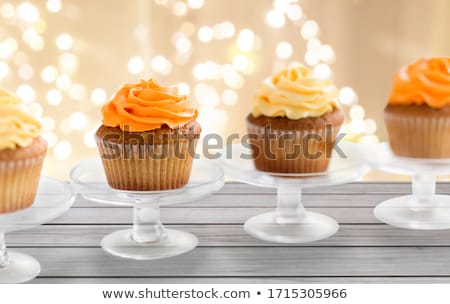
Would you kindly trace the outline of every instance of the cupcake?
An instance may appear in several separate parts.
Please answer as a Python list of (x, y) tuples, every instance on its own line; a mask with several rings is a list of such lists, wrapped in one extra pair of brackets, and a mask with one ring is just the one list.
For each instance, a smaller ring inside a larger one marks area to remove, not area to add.
[(6, 213), (15, 211), (26, 208), (33, 204), (37, 191), (42, 167), (47, 148), (47, 142), (40, 136), (41, 128), (41, 124), (38, 117), (32, 114), (32, 107), (23, 103), (20, 99), (11, 93), (0, 89), (0, 213)]
[(309, 173), (322, 172), (327, 170), (332, 151), (337, 135), (344, 120), (344, 112), (340, 109), (337, 99), (337, 90), (330, 79), (322, 79), (314, 75), (312, 71), (302, 65), (297, 65), (291, 68), (282, 70), (264, 81), (254, 95), (253, 109), (246, 119), (250, 144), (256, 169), (267, 172), (280, 173)]
[(404, 157), (421, 158), (450, 158), (450, 57), (444, 58), (423, 58), (401, 69), (394, 77), (392, 91), (387, 105), (384, 110), (384, 118), (388, 133), (390, 146), (394, 154)]
[(150, 191), (174, 189), (184, 186), (189, 180), (195, 148), (202, 128), (196, 120), (198, 113), (190, 104), (187, 96), (179, 94), (177, 86), (163, 86), (152, 79), (133, 84), (125, 84), (102, 109), (103, 125), (99, 127), (95, 135), (108, 183), (113, 189), (136, 191)]

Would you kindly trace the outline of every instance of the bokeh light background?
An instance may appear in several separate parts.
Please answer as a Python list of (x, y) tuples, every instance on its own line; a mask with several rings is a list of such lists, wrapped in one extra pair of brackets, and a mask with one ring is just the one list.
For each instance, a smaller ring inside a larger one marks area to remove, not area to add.
[(15, 92), (27, 103), (40, 103), (43, 112), (45, 136), (50, 146), (44, 170), (45, 174), (66, 179), (71, 168), (77, 161), (97, 154), (93, 134), (101, 122), (100, 108), (122, 83), (153, 77), (164, 84), (178, 84), (183, 92), (190, 94), (192, 100), (199, 108), (199, 119), (205, 134), (213, 132), (226, 136), (232, 133), (245, 133), (245, 118), (251, 107), (252, 94), (262, 80), (275, 70), (296, 62), (302, 62), (311, 67), (318, 77), (333, 77), (340, 91), (340, 99), (347, 113), (345, 129), (349, 141), (370, 142), (386, 139), (382, 118), (382, 110), (386, 102), (393, 73), (403, 65), (425, 55), (448, 55), (450, 51), (449, 29), (450, 25), (450, 1), (442, 0), (423, 1), (419, 0), (226, 0), (64, 0), (18, 1), (7, 0), (0, 3), (0, 86)]

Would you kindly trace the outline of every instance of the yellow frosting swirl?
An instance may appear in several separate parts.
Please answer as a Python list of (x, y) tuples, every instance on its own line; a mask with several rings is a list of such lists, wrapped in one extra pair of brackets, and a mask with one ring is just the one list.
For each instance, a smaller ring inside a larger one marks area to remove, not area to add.
[(14, 149), (18, 147), (25, 147), (31, 144), (35, 138), (39, 136), (42, 126), (39, 120), (31, 114), (30, 108), (26, 105), (15, 95), (7, 91), (0, 89), (0, 150), (7, 149)]
[(252, 113), (256, 117), (262, 116), (273, 117), (284, 117), (295, 120), (308, 117), (318, 117), (328, 112), (332, 112), (335, 108), (339, 107), (337, 99), (338, 94), (336, 88), (330, 79), (322, 79), (315, 76), (311, 70), (302, 65), (298, 65), (292, 68), (281, 70), (271, 78), (265, 80), (255, 94)]

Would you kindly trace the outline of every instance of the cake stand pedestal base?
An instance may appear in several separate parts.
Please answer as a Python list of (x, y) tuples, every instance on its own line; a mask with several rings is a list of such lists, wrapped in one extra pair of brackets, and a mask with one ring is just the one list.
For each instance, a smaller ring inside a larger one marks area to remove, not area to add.
[(409, 229), (428, 230), (433, 230), (450, 229), (450, 197), (445, 195), (435, 195), (430, 197), (430, 201), (425, 204), (417, 201), (414, 196), (410, 195), (395, 198), (385, 201), (377, 206), (374, 211), (374, 215), (381, 221), (396, 227)]
[(68, 184), (46, 177), (41, 177), (38, 189), (34, 203), (30, 207), (10, 213), (0, 213), (0, 283), (12, 284), (25, 282), (37, 277), (41, 269), (39, 262), (31, 256), (24, 254), (7, 250), (5, 237), (5, 233), (23, 230), (32, 228), (48, 222), (56, 218), (68, 210), (74, 202), (75, 196)]
[(102, 248), (107, 252), (113, 255), (125, 258), (140, 260), (152, 260), (170, 257), (182, 254), (194, 249), (198, 244), (198, 238), (189, 233), (165, 228), (161, 222), (159, 206), (156, 205), (152, 207), (134, 207), (134, 213), (133, 228), (114, 232), (104, 237), (101, 242)]
[(436, 177), (428, 174), (418, 174), (412, 177), (412, 190), (413, 194), (394, 198), (385, 201), (377, 206), (374, 211), (374, 215), (381, 221), (394, 226), (407, 229), (430, 230), (450, 229), (450, 196), (444, 195), (435, 195)]
[(339, 228), (338, 222), (326, 215), (306, 210), (302, 202), (302, 190), (309, 188), (317, 188), (347, 183), (359, 178), (367, 170), (356, 145), (343, 142), (341, 156), (335, 148), (328, 170), (323, 172), (298, 174), (262, 172), (256, 169), (252, 158), (247, 156), (252, 155), (252, 151), (243, 145), (232, 145), (223, 150), (221, 162), (228, 176), (245, 183), (263, 187), (277, 188), (277, 206), (275, 210), (252, 217), (245, 222), (244, 229), (248, 234), (260, 240), (278, 243), (297, 244), (322, 240), (335, 234)]
[(0, 284), (10, 284), (21, 283), (29, 281), (38, 276), (41, 269), (40, 265), (38, 261), (32, 257), (25, 254), (20, 253), (16, 252), (8, 252), (6, 256), (7, 261), (4, 261), (4, 265), (0, 265)]
[(166, 258), (182, 254), (192, 250), (198, 245), (198, 239), (193, 235), (189, 233), (181, 231), (166, 229), (162, 239), (151, 242), (136, 242), (133, 238), (133, 229), (122, 230), (117, 231), (108, 235), (102, 239), (101, 244), (102, 248), (107, 252), (113, 255), (125, 258), (140, 260), (152, 260)]
[(301, 200), (302, 194), (302, 188), (295, 184), (289, 184), (285, 185), (281, 184), (277, 186), (277, 210), (255, 216), (247, 220), (244, 226), (245, 231), (252, 236), (262, 240), (280, 243), (302, 243), (315, 241), (330, 237), (338, 231), (339, 225), (335, 220), (325, 215), (305, 210)]
[(133, 207), (133, 228), (116, 231), (104, 237), (100, 243), (103, 250), (115, 256), (137, 260), (156, 260), (180, 255), (194, 249), (199, 243), (198, 238), (190, 233), (165, 228), (161, 221), (160, 214), (160, 207), (164, 206), (197, 201), (221, 189), (224, 183), (224, 178), (222, 169), (214, 163), (207, 160), (194, 160), (189, 182), (184, 187), (172, 190), (152, 191), (126, 191), (112, 189), (108, 184), (100, 158), (93, 158), (80, 163), (71, 172), (71, 183), (84, 198), (98, 203), (113, 204)]
[(436, 177), (440, 175), (445, 175), (450, 174), (450, 159), (431, 159), (409, 158), (396, 156), (391, 150), (388, 143), (382, 143), (372, 146), (367, 146), (364, 153), (367, 159), (372, 166), (378, 169), (395, 174), (402, 174), (412, 176), (412, 194), (389, 199), (378, 205), (374, 210), (375, 217), (381, 221), (390, 225), (401, 228), (423, 230), (435, 230), (450, 229), (450, 195), (436, 195)]
[(266, 241), (281, 243), (300, 243), (311, 242), (327, 238), (333, 235), (337, 232), (339, 227), (337, 222), (328, 216), (314, 212), (306, 211), (302, 217), (290, 222), (280, 222), (277, 217), (277, 211), (256, 215), (245, 222), (244, 228), (247, 233), (256, 238)]

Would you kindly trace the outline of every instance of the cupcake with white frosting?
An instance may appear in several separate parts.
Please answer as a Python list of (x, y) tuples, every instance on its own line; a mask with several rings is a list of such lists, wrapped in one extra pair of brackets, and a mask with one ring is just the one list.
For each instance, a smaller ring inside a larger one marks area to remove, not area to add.
[(33, 113), (32, 107), (23, 103), (18, 97), (7, 91), (0, 89), (0, 213), (12, 212), (29, 207), (34, 201), (38, 187), (42, 167), (47, 149), (47, 142), (40, 136), (42, 127), (39, 117)]
[(294, 67), (279, 71), (273, 76), (265, 80), (255, 94), (252, 112), (247, 117), (247, 126), (256, 169), (267, 172), (280, 173), (313, 173), (327, 170), (337, 135), (344, 120), (344, 113), (340, 108), (337, 100), (338, 92), (331, 79), (322, 79), (315, 76), (311, 70), (299, 64)]

